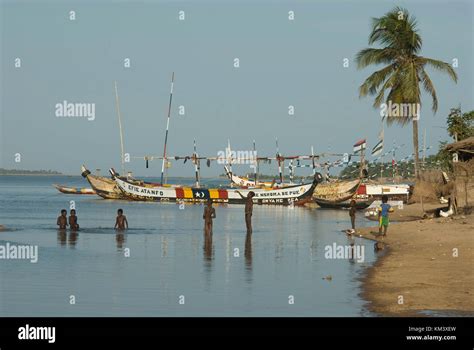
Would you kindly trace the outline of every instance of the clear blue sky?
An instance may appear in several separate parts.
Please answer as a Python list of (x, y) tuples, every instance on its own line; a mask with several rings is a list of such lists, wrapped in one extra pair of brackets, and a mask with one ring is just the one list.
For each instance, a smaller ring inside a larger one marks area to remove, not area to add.
[[(120, 147), (113, 83), (118, 80), (125, 137), (125, 150), (133, 156), (162, 153), (171, 72), (176, 74), (168, 154), (190, 154), (194, 137), (201, 154), (214, 155), (225, 147), (229, 137), (235, 150), (248, 150), (255, 138), (260, 154), (271, 155), (275, 154), (275, 136), (279, 139), (282, 154), (308, 153), (312, 144), (317, 152), (349, 152), (357, 139), (367, 136), (370, 149), (375, 143), (380, 126), (379, 111), (372, 109), (372, 98), (358, 99), (358, 87), (374, 69), (357, 70), (354, 61), (355, 54), (367, 45), (371, 17), (381, 16), (395, 6), (403, 6), (416, 16), (423, 41), (422, 55), (450, 62), (454, 58), (459, 59), (459, 81), (456, 85), (446, 76), (430, 71), (440, 101), (437, 115), (431, 113), (431, 100), (425, 96), (419, 131), (426, 128), (427, 144), (436, 147), (439, 141), (449, 139), (443, 127), (450, 108), (461, 104), (465, 111), (474, 109), (473, 102), (473, 7), (471, 1), (376, 1), (139, 1), (1, 1), (1, 151), (0, 168), (51, 169), (78, 175), (82, 162), (92, 169), (120, 168)], [(96, 120), (55, 117), (55, 104), (63, 101), (96, 103)], [(393, 126), (385, 130), (386, 146), (390, 147), (394, 142), (407, 144), (398, 154), (402, 156), (412, 153), (411, 128)], [(137, 175), (158, 175), (161, 164), (155, 161), (146, 170), (143, 161), (136, 160), (126, 166)], [(173, 165), (169, 175), (193, 175), (190, 163)], [(203, 177), (222, 173), (222, 167), (214, 165), (211, 169), (203, 167)], [(123, 58), (131, 58), (131, 69), (123, 68)], [(186, 116), (178, 116), (178, 105), (185, 105)], [(178, 21), (179, 10), (185, 10), (186, 21)], [(288, 105), (295, 105), (295, 116), (288, 116)], [(22, 163), (14, 163), (14, 153), (22, 154)], [(20, 69), (13, 67), (17, 56), (23, 61)], [(287, 17), (290, 10), (295, 11), (295, 20), (290, 22)], [(343, 68), (343, 58), (350, 58), (350, 68)], [(70, 10), (76, 11), (76, 21), (69, 21)], [(233, 60), (240, 58), (240, 69), (233, 68)], [(248, 166), (242, 166), (241, 172), (248, 172)], [(267, 166), (265, 173), (276, 172)]]

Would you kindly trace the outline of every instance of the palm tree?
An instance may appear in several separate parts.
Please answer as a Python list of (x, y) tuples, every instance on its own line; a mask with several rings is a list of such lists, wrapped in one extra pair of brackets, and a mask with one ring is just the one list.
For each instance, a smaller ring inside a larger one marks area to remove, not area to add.
[[(432, 112), (436, 113), (438, 106), (438, 101), (435, 88), (425, 69), (428, 66), (448, 74), (453, 81), (457, 83), (457, 76), (450, 64), (437, 60), (418, 55), (422, 46), (422, 39), (418, 33), (416, 19), (405, 9), (397, 7), (381, 17), (372, 19), (372, 30), (368, 40), (369, 45), (376, 43), (380, 44), (382, 48), (366, 48), (357, 53), (356, 60), (359, 69), (372, 65), (382, 64), (386, 66), (370, 75), (359, 88), (360, 98), (369, 95), (376, 96), (373, 104), (374, 108), (379, 108), (383, 103), (402, 106), (406, 104), (421, 106), (420, 82), (422, 87), (432, 97)], [(415, 177), (419, 176), (418, 114), (414, 108), (400, 117), (386, 116), (386, 120), (389, 125), (394, 122), (405, 125), (412, 121), (413, 129), (413, 137)], [(384, 101), (386, 90), (388, 94)]]

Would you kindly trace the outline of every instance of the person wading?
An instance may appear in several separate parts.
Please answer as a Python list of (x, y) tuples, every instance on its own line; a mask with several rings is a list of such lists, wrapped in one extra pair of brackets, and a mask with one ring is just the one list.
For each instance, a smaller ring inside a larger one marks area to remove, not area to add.
[(252, 191), (250, 191), (247, 196), (246, 202), (245, 205), (245, 219), (247, 231), (247, 235), (252, 233), (252, 222), (251, 222), (253, 211), (253, 198), (256, 194)]

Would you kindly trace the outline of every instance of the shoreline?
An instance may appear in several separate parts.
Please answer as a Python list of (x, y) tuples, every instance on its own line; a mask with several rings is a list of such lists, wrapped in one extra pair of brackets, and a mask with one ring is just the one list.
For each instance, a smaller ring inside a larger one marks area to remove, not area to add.
[[(472, 269), (474, 258), (474, 216), (459, 215), (453, 218), (440, 218), (392, 223), (389, 227), (387, 237), (382, 240), (386, 248), (377, 254), (379, 255), (375, 263), (367, 269), (360, 279), (362, 283), (360, 295), (366, 302), (365, 308), (379, 316), (411, 316), (426, 317), (433, 314), (464, 316), (465, 315), (474, 316), (474, 301), (472, 287), (474, 283), (474, 273)], [(382, 242), (381, 238), (373, 235), (370, 231), (378, 231), (377, 227), (357, 229), (357, 235), (377, 242)]]

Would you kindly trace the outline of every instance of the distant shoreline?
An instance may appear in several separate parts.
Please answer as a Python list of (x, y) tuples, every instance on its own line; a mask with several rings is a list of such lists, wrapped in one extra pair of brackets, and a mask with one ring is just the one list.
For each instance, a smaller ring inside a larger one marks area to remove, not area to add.
[(16, 169), (12, 169), (0, 168), (0, 176), (10, 176), (15, 175), (13, 176), (20, 175), (35, 175), (33, 176), (40, 175), (63, 175), (63, 174), (57, 171), (51, 170), (34, 170)]
[[(0, 173), (0, 177), (5, 176), (54, 176), (75, 177), (83, 177), (79, 174), (75, 175), (58, 173), (59, 174), (39, 173), (24, 173), (8, 174)], [(173, 176), (170, 178), (181, 179), (194, 179), (194, 177), (192, 176)], [(223, 178), (227, 178), (225, 177), (218, 176), (212, 177), (214, 176), (211, 176), (207, 177), (201, 177), (201, 179), (210, 179)], [(155, 176), (138, 176), (138, 178), (159, 178), (159, 175)], [(111, 176), (108, 176), (101, 175), (99, 176), (109, 177)]]
[(30, 173), (32, 174), (26, 173), (6, 174), (1, 174), (0, 172), (0, 176), (65, 176), (70, 177), (79, 176), (81, 175), (70, 175), (58, 173), (59, 174), (40, 174)]

